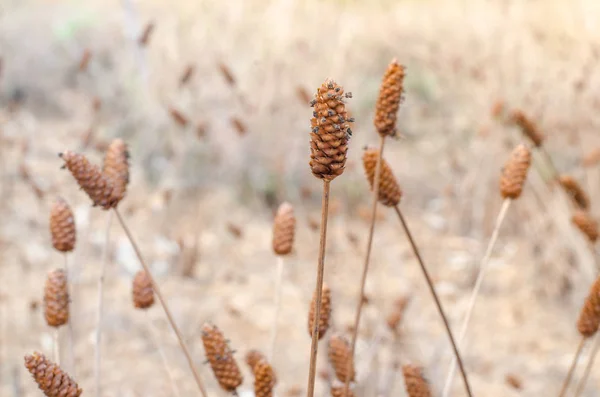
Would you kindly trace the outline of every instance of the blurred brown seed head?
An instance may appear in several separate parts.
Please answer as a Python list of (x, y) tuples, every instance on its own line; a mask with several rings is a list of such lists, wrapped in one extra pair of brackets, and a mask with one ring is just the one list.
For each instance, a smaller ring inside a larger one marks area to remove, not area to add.
[(46, 281), (44, 291), (44, 313), (47, 324), (52, 327), (59, 327), (68, 323), (69, 317), (69, 299), (67, 279), (67, 275), (63, 269), (57, 269), (49, 272)]
[(127, 144), (121, 139), (115, 139), (110, 144), (106, 152), (103, 169), (103, 173), (110, 178), (113, 184), (112, 200), (114, 201), (116, 206), (124, 197), (130, 179), (129, 166), (129, 154)]
[(523, 387), (523, 383), (521, 379), (521, 378), (514, 374), (506, 374), (505, 379), (506, 383), (514, 389), (517, 390), (521, 390)]
[(216, 326), (208, 324), (204, 324), (202, 328), (202, 339), (205, 351), (206, 357), (210, 364), (214, 374), (221, 387), (226, 391), (233, 392), (242, 384), (243, 378), (239, 368), (233, 356), (233, 353), (222, 333)]
[(525, 115), (525, 113), (519, 110), (514, 110), (511, 116), (511, 121), (519, 127), (524, 135), (531, 140), (535, 147), (539, 147), (543, 144), (544, 137), (539, 130), (536, 124), (530, 119)]
[(582, 210), (576, 210), (572, 217), (572, 221), (575, 226), (588, 238), (590, 242), (595, 243), (599, 237), (598, 224), (596, 220), (592, 216), (589, 212)]
[(246, 125), (240, 118), (236, 117), (232, 117), (230, 120), (231, 124), (238, 134), (238, 135), (243, 136), (247, 133), (247, 129)]
[(582, 158), (582, 165), (587, 168), (592, 167), (600, 163), (600, 147), (596, 147), (598, 148), (593, 149)]
[[(381, 159), (381, 171), (379, 185), (378, 199), (383, 205), (391, 207), (398, 205), (401, 198), (402, 192), (398, 183), (390, 167), (384, 159)], [(377, 162), (379, 158), (379, 153), (377, 149), (368, 149), (363, 152), (363, 164), (366, 175), (372, 191), (374, 187)]]
[(500, 181), (500, 190), (503, 198), (517, 199), (521, 194), (531, 162), (531, 152), (525, 145), (521, 144), (514, 149), (504, 167)]
[(255, 373), (255, 369), (257, 364), (262, 360), (267, 360), (265, 355), (261, 352), (257, 350), (254, 349), (249, 351), (248, 352), (245, 357), (246, 362), (250, 368), (253, 374)]
[(406, 390), (409, 397), (431, 397), (431, 392), (430, 387), (428, 383), (423, 376), (421, 368), (416, 366), (410, 365), (404, 365), (402, 368), (403, 373), (405, 382)]
[(396, 126), (397, 115), (403, 96), (403, 82), (405, 75), (405, 67), (400, 65), (395, 58), (388, 66), (383, 77), (377, 102), (376, 104), (374, 124), (378, 132), (382, 136), (396, 136), (397, 131)]
[(183, 86), (187, 84), (191, 79), (195, 71), (195, 67), (192, 63), (185, 68), (185, 69), (180, 78), (180, 86)]
[(76, 241), (76, 232), (75, 219), (72, 211), (70, 207), (64, 199), (58, 198), (52, 206), (50, 213), (50, 219), (49, 223), (53, 246), (57, 250), (63, 252), (69, 252), (74, 249)]
[(225, 63), (221, 62), (218, 65), (220, 71), (226, 81), (228, 85), (233, 86), (231, 87), (235, 86), (236, 82), (235, 78), (231, 70)]
[(143, 270), (139, 270), (134, 277), (132, 285), (132, 295), (134, 307), (141, 309), (147, 309), (151, 307), (154, 303), (154, 293), (151, 279), (147, 272)]
[(113, 195), (113, 184), (111, 180), (100, 171), (99, 167), (90, 163), (86, 157), (68, 150), (59, 155), (65, 162), (66, 167), (74, 177), (79, 185), (88, 195), (95, 206), (101, 206), (103, 209), (108, 210), (116, 205)]
[(274, 220), (273, 233), (273, 239), (272, 244), (275, 254), (280, 255), (289, 255), (292, 251), (295, 233), (296, 220), (293, 208), (291, 204), (284, 202), (279, 206)]
[(78, 70), (81, 74), (87, 70), (92, 57), (92, 53), (89, 49), (85, 49), (80, 58), (78, 66)]
[(329, 361), (336, 374), (337, 379), (342, 382), (351, 381), (355, 381), (355, 372), (353, 359), (351, 353), (350, 344), (347, 339), (339, 335), (335, 334), (330, 337), (328, 345), (328, 355)]
[(592, 336), (597, 332), (600, 325), (600, 277), (595, 280), (595, 281), (591, 287), (588, 295), (581, 310), (577, 324), (577, 328), (581, 335), (588, 338)]
[[(321, 305), (320, 314), (318, 322), (318, 340), (322, 339), (329, 327), (331, 312), (331, 291), (325, 282), (323, 285)], [(315, 324), (317, 291), (314, 291), (309, 311), (308, 330), (309, 335), (312, 336), (313, 331)]]
[(146, 24), (146, 25), (143, 31), (138, 40), (138, 44), (141, 46), (147, 46), (154, 31), (155, 27), (155, 22), (151, 21)]
[(82, 394), (82, 390), (72, 378), (64, 371), (60, 367), (49, 360), (42, 353), (34, 352), (33, 354), (24, 356), (24, 363), (26, 368), (31, 374), (38, 385), (46, 397), (78, 397)]
[(300, 85), (299, 84), (296, 88), (296, 95), (300, 102), (305, 105), (310, 103), (311, 99), (311, 95), (310, 94), (306, 88)]
[(276, 375), (274, 370), (272, 366), (264, 359), (260, 359), (253, 367), (253, 373), (255, 378), (254, 383), (254, 391), (255, 397), (272, 397), (274, 393), (273, 392), (274, 387), (276, 383)]
[(332, 386), (330, 390), (331, 396), (334, 397), (355, 397), (355, 395), (352, 389), (348, 388), (348, 390), (346, 390), (345, 386)]
[(568, 175), (560, 175), (558, 179), (559, 182), (562, 187), (569, 196), (574, 204), (580, 209), (584, 210), (588, 210), (590, 206), (590, 201), (589, 197), (582, 187), (572, 176)]
[(181, 127), (185, 127), (188, 125), (189, 121), (187, 117), (180, 111), (177, 109), (173, 107), (169, 107), (169, 113), (174, 122), (177, 124)]

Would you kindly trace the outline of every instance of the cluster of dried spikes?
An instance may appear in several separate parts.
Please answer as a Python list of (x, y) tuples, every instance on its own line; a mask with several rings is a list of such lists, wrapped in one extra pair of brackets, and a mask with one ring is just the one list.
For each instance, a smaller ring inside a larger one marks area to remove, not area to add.
[(587, 337), (591, 337), (597, 332), (600, 325), (600, 278), (597, 278), (593, 284), (581, 310), (577, 325), (578, 329), (582, 336)]
[(230, 348), (227, 341), (220, 330), (216, 326), (208, 324), (204, 324), (202, 328), (202, 339), (207, 360), (210, 364), (214, 374), (220, 386), (225, 390), (229, 392), (235, 392), (237, 388), (243, 383), (243, 377), (236, 361), (233, 356), (233, 352)]
[(139, 270), (134, 277), (132, 285), (132, 295), (134, 307), (141, 309), (147, 309), (151, 307), (154, 303), (154, 292), (151, 279), (146, 271), (142, 270)]
[(113, 183), (112, 199), (117, 203), (121, 201), (125, 195), (127, 186), (130, 178), (129, 171), (129, 157), (130, 157), (127, 146), (122, 139), (115, 139), (110, 144), (106, 152), (103, 167), (103, 172)]
[(50, 213), (50, 220), (49, 222), (52, 240), (52, 243), (55, 249), (61, 252), (69, 252), (74, 249), (76, 242), (76, 232), (75, 219), (72, 210), (66, 201), (59, 197), (52, 206)]
[(329, 340), (328, 349), (328, 356), (330, 363), (333, 368), (338, 380), (342, 382), (350, 382), (355, 380), (355, 372), (353, 358), (351, 355), (350, 342), (340, 335), (332, 335)]
[(513, 151), (509, 159), (504, 167), (500, 181), (500, 189), (502, 196), (506, 199), (517, 199), (521, 194), (531, 162), (531, 151), (523, 144), (519, 144)]
[[(329, 287), (324, 282), (322, 292), (322, 303), (320, 312), (320, 316), (318, 320), (318, 339), (321, 340), (326, 333), (329, 327), (331, 312), (331, 291)], [(314, 327), (315, 323), (316, 309), (316, 291), (314, 292), (309, 311), (308, 324), (308, 333), (311, 337)]]
[(277, 381), (276, 373), (263, 354), (256, 350), (252, 350), (246, 354), (246, 361), (250, 368), (254, 376), (254, 393), (256, 397), (273, 397), (273, 390)]
[(396, 126), (397, 114), (403, 98), (403, 83), (405, 75), (405, 67), (399, 63), (394, 58), (387, 68), (382, 81), (379, 94), (376, 105), (374, 123), (378, 133), (382, 136), (397, 136)]
[(69, 317), (69, 298), (66, 272), (62, 269), (56, 269), (49, 272), (46, 281), (44, 291), (44, 313), (47, 324), (52, 327), (59, 327), (68, 323)]
[[(400, 203), (402, 192), (400, 187), (390, 167), (385, 159), (381, 159), (381, 168), (380, 173), (378, 199), (383, 205), (391, 207), (396, 206)], [(374, 189), (376, 166), (380, 155), (377, 149), (367, 148), (364, 151), (362, 160), (366, 176), (368, 180), (372, 190)]]
[(294, 210), (291, 204), (284, 202), (278, 208), (274, 221), (272, 247), (273, 245), (273, 251), (278, 255), (289, 255), (292, 251), (295, 233), (296, 219), (294, 215)]
[(35, 352), (24, 357), (25, 366), (32, 376), (46, 397), (78, 397), (82, 394), (82, 390), (70, 376), (57, 365), (48, 360), (43, 354)]
[(410, 365), (404, 365), (402, 368), (407, 393), (409, 397), (431, 397), (432, 394), (430, 388), (429, 384), (425, 378), (424, 379), (422, 368), (416, 366)]

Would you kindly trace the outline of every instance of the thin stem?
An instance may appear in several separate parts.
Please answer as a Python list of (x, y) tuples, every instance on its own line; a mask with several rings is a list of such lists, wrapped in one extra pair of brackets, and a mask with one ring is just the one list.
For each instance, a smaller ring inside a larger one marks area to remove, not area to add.
[[(370, 227), (367, 242), (367, 247), (365, 255), (362, 275), (361, 280), (360, 292), (355, 312), (355, 316), (352, 336), (350, 348), (350, 357), (354, 358), (359, 326), (364, 300), (365, 288), (370, 261), (370, 257), (375, 228), (377, 208), (379, 195), (382, 159), (385, 141), (385, 136), (381, 135), (380, 140), (379, 153), (376, 164), (373, 188)], [(349, 390), (350, 377), (346, 377), (344, 388), (344, 395), (349, 396), (348, 388)], [(347, 360), (346, 373), (351, 373), (351, 367), (356, 360)]]
[(322, 205), (322, 209), (320, 231), (320, 241), (318, 261), (316, 288), (316, 308), (312, 333), (312, 338), (310, 356), (309, 375), (307, 393), (307, 397), (313, 397), (316, 377), (316, 366), (318, 347), (318, 339), (319, 321), (321, 313), (322, 296), (324, 269), (328, 213), (330, 188), (330, 181), (324, 180), (323, 182)]
[(584, 390), (588, 378), (592, 367), (594, 363), (596, 356), (600, 347), (600, 333), (597, 333), (594, 342), (591, 353), (585, 368), (584, 373), (582, 377), (577, 386), (576, 393), (575, 391), (574, 397), (579, 397)]
[(578, 362), (584, 347), (587, 339), (586, 337), (582, 337), (579, 343), (575, 354), (570, 366), (569, 370), (565, 379), (563, 382), (561, 390), (558, 397), (563, 397), (566, 393), (571, 382), (572, 377), (574, 373)]
[[(458, 340), (459, 346), (462, 347), (462, 343), (466, 335), (472, 315), (476, 300), (481, 289), (483, 280), (488, 267), (490, 258), (494, 247), (497, 241), (499, 235), (499, 231), (512, 201), (511, 199), (505, 199), (498, 215), (494, 229), (484, 255), (480, 264), (477, 278), (468, 303), (468, 308), (462, 323)], [(448, 397), (452, 386), (456, 369), (456, 359), (454, 358), (451, 363), (451, 364), (443, 392), (443, 397)]]
[(275, 283), (275, 295), (274, 300), (275, 308), (272, 329), (271, 339), (268, 358), (270, 363), (273, 363), (273, 360), (278, 332), (278, 322), (281, 303), (282, 286), (284, 269), (284, 258), (278, 254), (277, 259), (277, 269)]
[(148, 313), (148, 310), (144, 310), (148, 329), (151, 336), (154, 344), (159, 353), (163, 365), (168, 376), (171, 388), (174, 396), (176, 397), (180, 397), (180, 393), (174, 376), (164, 351), (160, 342), (161, 340), (151, 319)]
[(455, 357), (458, 363), (461, 373), (466, 391), (468, 396), (472, 397), (472, 393), (462, 359), (452, 333), (449, 323), (437, 294), (431, 278), (429, 274), (408, 226), (399, 206), (394, 206), (395, 210), (399, 218), (416, 257), (417, 257), (419, 264), (426, 280), (430, 291), (434, 299), (439, 314), (443, 321), (445, 328), (453, 349)]
[(97, 310), (97, 319), (95, 337), (95, 362), (94, 373), (96, 397), (101, 397), (101, 339), (102, 329), (104, 284), (106, 268), (108, 260), (108, 256), (110, 236), (110, 229), (113, 215), (110, 211), (106, 220), (105, 238), (102, 256), (102, 260), (100, 274), (98, 281)]
[(201, 379), (198, 371), (195, 365), (190, 352), (185, 343), (182, 335), (178, 327), (175, 322), (171, 312), (165, 299), (164, 298), (158, 285), (155, 281), (150, 269), (143, 258), (140, 250), (117, 208), (113, 209), (134, 250), (141, 264), (151, 281), (153, 289), (157, 296), (172, 328), (175, 333), (181, 348), (187, 360), (198, 387), (203, 397), (207, 397), (206, 391)]
[(54, 361), (59, 367), (61, 364), (60, 350), (59, 341), (59, 327), (54, 327), (53, 340), (53, 349)]
[[(73, 325), (72, 316), (70, 316), (67, 326), (68, 328), (69, 350), (71, 369), (72, 377), (76, 377), (75, 355), (74, 352), (74, 342), (75, 344)], [(67, 253), (64, 253), (64, 269), (67, 276), (67, 288), (69, 296), (72, 299), (73, 290), (69, 270)]]

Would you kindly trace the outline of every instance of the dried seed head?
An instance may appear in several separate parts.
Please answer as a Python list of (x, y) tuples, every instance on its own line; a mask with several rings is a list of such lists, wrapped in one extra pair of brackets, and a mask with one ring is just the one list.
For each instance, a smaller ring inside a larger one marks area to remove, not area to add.
[(35, 352), (31, 355), (26, 355), (24, 358), (25, 366), (32, 376), (46, 397), (78, 397), (82, 394), (82, 390), (70, 376), (57, 365), (53, 363), (40, 353)]
[[(310, 147), (311, 152), (309, 165), (314, 176), (323, 180), (330, 181), (343, 173), (347, 157), (348, 143), (348, 132), (350, 128), (344, 101), (344, 89), (332, 80), (327, 80), (317, 91), (314, 103), (314, 110), (317, 115), (311, 119)], [(334, 125), (338, 125), (337, 129)]]
[(113, 189), (112, 198), (115, 202), (115, 206), (124, 198), (130, 178), (129, 171), (129, 153), (126, 143), (121, 139), (116, 139), (111, 142), (108, 148), (105, 156), (103, 168), (103, 173), (110, 178), (113, 184)]
[(332, 397), (355, 397), (355, 394), (349, 387), (346, 393), (345, 386), (332, 386), (330, 392)]
[(520, 143), (513, 151), (510, 158), (506, 163), (503, 170), (500, 182), (500, 187), (501, 193), (504, 198), (517, 199), (521, 194), (527, 175), (528, 170), (531, 162), (531, 151), (524, 145)]
[(231, 392), (235, 391), (243, 382), (243, 378), (239, 368), (233, 356), (233, 352), (228, 345), (221, 331), (216, 326), (208, 324), (204, 324), (202, 328), (202, 339), (207, 359), (210, 364), (214, 374), (221, 387), (225, 390)]
[(53, 205), (50, 212), (50, 219), (49, 223), (53, 246), (57, 250), (63, 252), (69, 252), (74, 249), (76, 241), (76, 229), (74, 215), (68, 203), (63, 198), (58, 198)]
[(69, 299), (67, 279), (67, 275), (63, 269), (56, 269), (48, 273), (44, 291), (44, 298), (45, 318), (48, 325), (54, 327), (59, 327), (66, 324), (69, 318)]
[(582, 165), (585, 167), (592, 167), (599, 163), (600, 163), (600, 147), (597, 147), (586, 154), (582, 159)]
[(600, 325), (600, 277), (595, 280), (581, 310), (577, 325), (578, 331), (585, 337), (591, 337), (596, 333)]
[(113, 197), (113, 183), (109, 178), (100, 171), (99, 167), (90, 163), (87, 158), (83, 155), (67, 150), (59, 155), (65, 161), (65, 165), (74, 177), (81, 188), (86, 192), (93, 202), (95, 206), (100, 206), (106, 210), (110, 209), (116, 204)]
[(274, 393), (273, 392), (274, 387), (276, 383), (276, 375), (271, 365), (264, 359), (260, 359), (253, 367), (253, 373), (255, 377), (254, 384), (254, 391), (256, 397), (272, 397)]
[(274, 220), (273, 237), (273, 250), (278, 255), (287, 255), (291, 253), (293, 246), (296, 221), (293, 208), (291, 204), (284, 202), (279, 206)]
[(583, 210), (576, 210), (572, 217), (572, 221), (583, 234), (593, 243), (595, 243), (599, 236), (598, 225), (597, 221), (592, 217), (590, 213)]
[(245, 360), (248, 365), (253, 373), (255, 373), (255, 368), (259, 361), (263, 360), (267, 360), (265, 355), (261, 352), (257, 350), (251, 350), (245, 355)]
[(430, 388), (428, 383), (423, 376), (421, 368), (411, 365), (406, 365), (402, 367), (405, 382), (406, 390), (409, 397), (431, 397), (431, 393)]
[(572, 200), (575, 205), (580, 209), (584, 210), (588, 210), (590, 206), (590, 202), (589, 198), (587, 194), (583, 189), (581, 185), (572, 177), (568, 175), (560, 175), (558, 180), (562, 187)]
[[(378, 200), (384, 205), (392, 207), (398, 205), (401, 198), (402, 192), (398, 183), (388, 163), (382, 157), (381, 162), (381, 170), (379, 184)], [(374, 187), (377, 162), (379, 158), (379, 150), (367, 148), (363, 154), (363, 164), (366, 175), (372, 190)]]
[[(330, 320), (331, 310), (331, 292), (328, 286), (324, 282), (322, 293), (321, 307), (320, 314), (318, 322), (318, 339), (320, 340), (325, 334), (328, 329)], [(315, 290), (312, 300), (309, 312), (308, 327), (308, 332), (311, 337), (312, 335), (315, 323), (316, 307), (316, 302), (317, 294)]]
[(146, 309), (151, 307), (154, 303), (154, 293), (151, 279), (147, 272), (143, 270), (139, 270), (136, 274), (133, 280), (132, 289), (133, 302), (135, 307), (141, 309)]
[(403, 82), (405, 75), (405, 67), (400, 65), (395, 58), (388, 66), (384, 75), (381, 85), (378, 99), (376, 104), (374, 124), (378, 132), (382, 136), (394, 136), (397, 134), (396, 125), (397, 115), (403, 96)]
[(329, 360), (335, 372), (337, 378), (342, 382), (351, 381), (355, 381), (355, 370), (349, 342), (345, 338), (340, 335), (332, 335), (329, 340), (328, 349), (328, 354)]
[(544, 137), (538, 129), (535, 123), (526, 116), (523, 112), (519, 110), (515, 110), (512, 114), (511, 118), (513, 123), (517, 125), (521, 130), (524, 135), (529, 138), (536, 147), (540, 147), (543, 143)]

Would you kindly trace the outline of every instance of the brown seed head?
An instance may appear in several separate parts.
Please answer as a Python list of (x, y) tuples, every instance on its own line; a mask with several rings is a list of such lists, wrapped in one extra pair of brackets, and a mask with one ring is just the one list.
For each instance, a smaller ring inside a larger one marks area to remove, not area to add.
[(526, 116), (523, 112), (519, 110), (514, 110), (511, 117), (512, 122), (518, 126), (521, 130), (524, 135), (529, 138), (536, 147), (540, 147), (543, 143), (544, 137), (538, 129), (535, 123)]
[[(378, 198), (383, 205), (391, 207), (398, 205), (401, 198), (402, 192), (398, 183), (391, 169), (386, 161), (382, 157), (381, 164)], [(379, 153), (377, 149), (373, 149), (367, 148), (363, 154), (363, 164), (366, 176), (373, 191), (374, 187), (377, 162), (379, 158)]]
[(233, 352), (229, 347), (221, 331), (216, 326), (208, 324), (204, 324), (202, 328), (202, 339), (207, 359), (210, 364), (214, 374), (221, 387), (225, 390), (231, 392), (235, 391), (243, 382), (243, 378), (239, 368), (233, 356)]
[(45, 318), (48, 325), (52, 327), (59, 327), (66, 324), (69, 318), (69, 298), (67, 280), (67, 275), (63, 269), (56, 269), (48, 273), (44, 291), (44, 298)]
[(345, 386), (332, 386), (330, 392), (332, 397), (355, 397), (355, 395), (352, 389), (348, 388), (347, 392), (346, 393)]
[(67, 150), (59, 155), (65, 162), (66, 167), (74, 177), (81, 188), (86, 192), (93, 202), (95, 206), (100, 206), (106, 210), (110, 209), (116, 204), (113, 197), (113, 184), (111, 180), (100, 171), (99, 167), (90, 163), (87, 158), (83, 155)]
[(531, 151), (524, 145), (520, 143), (513, 151), (510, 158), (506, 163), (504, 167), (500, 181), (500, 188), (503, 198), (517, 199), (521, 194), (527, 175), (528, 170), (531, 162)]
[(600, 277), (595, 280), (581, 310), (577, 325), (578, 331), (585, 337), (591, 337), (596, 333), (600, 325)]
[(245, 357), (245, 360), (248, 365), (253, 373), (255, 373), (255, 368), (259, 361), (263, 360), (267, 360), (265, 355), (261, 352), (257, 350), (254, 349), (249, 351), (248, 352)]
[(103, 173), (110, 178), (113, 184), (113, 189), (112, 198), (115, 202), (115, 206), (124, 198), (130, 178), (129, 171), (129, 154), (127, 144), (121, 139), (114, 139), (108, 147), (104, 160)]
[(589, 212), (582, 210), (576, 210), (572, 217), (572, 221), (583, 234), (593, 243), (595, 243), (599, 236), (598, 225), (597, 221), (593, 218)]
[(403, 82), (405, 75), (405, 67), (400, 65), (395, 58), (388, 66), (383, 78), (381, 85), (378, 99), (376, 104), (374, 124), (378, 132), (382, 136), (394, 136), (397, 134), (396, 125), (397, 115), (403, 96)]
[(431, 397), (431, 393), (430, 388), (428, 382), (424, 379), (421, 368), (416, 366), (410, 365), (404, 365), (402, 369), (405, 381), (406, 389), (407, 393), (409, 397)]
[(284, 202), (279, 206), (274, 220), (273, 233), (273, 249), (276, 255), (287, 255), (291, 253), (293, 246), (295, 231), (296, 221), (293, 208), (291, 204)]
[(349, 119), (345, 106), (344, 97), (351, 97), (350, 93), (344, 94), (343, 88), (331, 80), (327, 80), (317, 91), (315, 98), (311, 104), (314, 108), (313, 116), (311, 120), (310, 147), (311, 152), (309, 165), (314, 176), (327, 181), (331, 181), (343, 173), (347, 157), (348, 143), (351, 132), (349, 124), (354, 120)]
[(32, 376), (46, 397), (78, 397), (82, 394), (82, 390), (72, 378), (57, 365), (48, 360), (43, 354), (35, 352), (31, 355), (26, 355), (24, 358), (25, 366)]
[(57, 250), (63, 252), (69, 252), (74, 249), (76, 241), (76, 229), (74, 215), (68, 203), (63, 198), (58, 198), (53, 205), (50, 212), (50, 219), (49, 223), (53, 246)]
[[(325, 334), (328, 329), (330, 320), (331, 310), (331, 292), (328, 286), (324, 283), (323, 285), (321, 306), (320, 315), (318, 323), (318, 339), (320, 340)], [(314, 292), (309, 312), (308, 327), (308, 332), (311, 337), (312, 335), (316, 313), (316, 300), (317, 296), (316, 291)]]
[(335, 372), (337, 378), (342, 382), (351, 381), (355, 381), (355, 372), (353, 360), (351, 354), (350, 343), (345, 338), (340, 335), (332, 335), (329, 340), (328, 349), (328, 354), (329, 360)]
[(253, 373), (255, 377), (254, 384), (255, 397), (273, 397), (273, 390), (276, 383), (276, 375), (271, 365), (264, 359), (261, 359), (257, 362), (256, 362), (253, 368)]
[(590, 206), (590, 202), (589, 198), (587, 194), (582, 187), (572, 176), (566, 175), (561, 175), (558, 179), (560, 184), (572, 200), (575, 205), (580, 209), (584, 210), (588, 210)]
[(592, 167), (599, 163), (600, 163), (600, 147), (596, 147), (596, 148), (587, 153), (582, 159), (582, 165), (585, 167)]
[(132, 289), (133, 302), (135, 307), (141, 309), (146, 309), (151, 307), (154, 303), (154, 293), (151, 279), (147, 272), (143, 270), (139, 270), (136, 274), (133, 280)]

